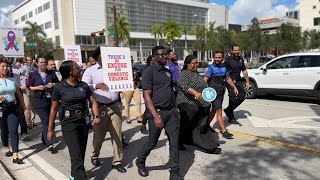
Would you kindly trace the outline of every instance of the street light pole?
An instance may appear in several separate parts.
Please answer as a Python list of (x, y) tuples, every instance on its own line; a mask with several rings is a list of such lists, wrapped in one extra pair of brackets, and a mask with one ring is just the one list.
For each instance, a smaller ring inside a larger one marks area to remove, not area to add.
[(113, 10), (114, 14), (114, 22), (115, 36), (115, 47), (118, 47), (119, 43), (118, 29), (117, 24), (117, 16), (116, 9), (116, 5), (114, 5), (113, 8), (114, 12)]

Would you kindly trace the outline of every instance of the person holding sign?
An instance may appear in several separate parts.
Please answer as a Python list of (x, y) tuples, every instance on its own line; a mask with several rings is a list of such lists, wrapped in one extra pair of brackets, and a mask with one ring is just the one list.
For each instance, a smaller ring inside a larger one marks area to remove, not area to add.
[(238, 95), (238, 91), (232, 80), (229, 76), (229, 74), (225, 66), (222, 64), (223, 58), (224, 53), (221, 51), (216, 51), (215, 54), (214, 58), (214, 62), (209, 66), (204, 78), (204, 79), (209, 85), (211, 87), (217, 92), (217, 97), (212, 103), (212, 109), (209, 117), (209, 121), (212, 121), (216, 113), (217, 124), (218, 122), (220, 132), (224, 138), (228, 139), (232, 139), (233, 135), (228, 132), (224, 124), (223, 118), (222, 115), (222, 105), (226, 87), (226, 81), (236, 94), (234, 95)]
[(48, 151), (53, 151), (54, 149), (53, 145), (55, 141), (49, 141), (47, 137), (48, 129), (49, 117), (51, 105), (51, 95), (54, 85), (59, 82), (58, 78), (55, 73), (46, 69), (46, 62), (45, 58), (39, 57), (36, 62), (37, 62), (38, 69), (30, 73), (27, 87), (32, 91), (34, 95), (33, 99), (33, 103), (35, 111), (36, 111), (40, 118), (42, 126), (42, 143), (48, 146)]
[(123, 155), (122, 148), (122, 119), (122, 114), (121, 109), (122, 105), (119, 99), (119, 92), (110, 92), (108, 86), (104, 83), (103, 76), (103, 69), (108, 67), (102, 67), (101, 51), (99, 47), (94, 50), (92, 55), (95, 60), (97, 60), (97, 64), (94, 65), (88, 68), (83, 74), (82, 81), (86, 82), (90, 87), (97, 102), (99, 107), (99, 115), (101, 122), (97, 124), (94, 124), (93, 150), (91, 159), (91, 163), (95, 166), (100, 166), (101, 164), (99, 160), (100, 151), (107, 131), (110, 131), (111, 140), (113, 147), (113, 156), (112, 168), (116, 170), (121, 173), (126, 173), (127, 171), (122, 164)]
[(149, 127), (149, 136), (147, 141), (142, 148), (136, 160), (136, 164), (138, 168), (138, 172), (140, 176), (145, 177), (149, 175), (149, 173), (145, 165), (146, 159), (155, 146), (156, 146), (162, 130), (164, 128), (167, 134), (170, 146), (170, 157), (169, 161), (170, 171), (170, 180), (184, 180), (179, 173), (180, 168), (179, 167), (179, 128), (180, 124), (177, 109), (175, 106), (175, 97), (173, 89), (172, 79), (170, 71), (165, 67), (167, 56), (164, 46), (157, 46), (152, 49), (152, 54), (155, 55), (155, 60), (144, 72), (142, 76), (142, 83), (143, 93), (147, 110), (146, 117), (148, 119)]
[[(209, 128), (208, 118), (210, 110), (210, 102), (205, 101), (202, 95), (202, 91), (207, 87), (207, 83), (203, 79), (197, 71), (197, 67), (199, 63), (195, 55), (190, 55), (186, 57), (184, 62), (184, 66), (180, 74), (178, 81), (179, 91), (178, 90), (177, 101), (178, 107), (180, 114), (180, 124), (179, 149), (183, 150), (187, 149), (182, 144), (196, 145), (203, 150), (209, 153), (217, 154), (221, 152), (221, 148), (217, 148), (217, 143), (212, 142), (214, 135), (212, 132), (208, 132)], [(200, 133), (198, 130), (199, 126), (205, 127), (208, 131), (205, 133)], [(205, 140), (201, 140), (200, 136), (205, 136), (209, 138), (201, 138)]]

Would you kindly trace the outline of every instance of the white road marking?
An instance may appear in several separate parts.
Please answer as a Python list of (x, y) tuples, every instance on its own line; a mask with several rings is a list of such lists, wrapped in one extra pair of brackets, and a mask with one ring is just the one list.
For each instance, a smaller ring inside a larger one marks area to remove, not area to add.
[(262, 106), (274, 107), (279, 108), (289, 109), (293, 109), (307, 111), (313, 111), (317, 110), (315, 111), (320, 111), (320, 108), (315, 109), (307, 108), (309, 109), (305, 108), (300, 108), (292, 107), (280, 106), (267, 104), (255, 103), (246, 103), (246, 105)]
[(295, 124), (297, 123), (304, 122), (308, 122), (312, 121), (316, 122), (320, 121), (320, 117), (318, 116), (306, 116), (290, 117), (274, 119), (267, 119), (251, 116), (249, 116), (247, 117), (254, 127), (260, 127), (287, 128), (301, 128), (303, 129), (320, 128), (319, 126), (315, 126), (307, 125)]
[[(27, 158), (33, 161), (33, 162), (37, 164), (39, 168), (40, 168), (44, 171), (50, 176), (55, 179), (60, 180), (68, 180), (69, 178), (67, 177), (51, 165), (48, 163), (42, 158), (38, 155), (36, 154), (34, 154), (30, 156)], [(26, 149), (22, 151), (25, 154), (23, 155), (27, 155), (33, 153), (33, 151), (28, 149), (29, 147), (27, 146), (22, 142), (21, 141), (19, 145), (21, 149)], [(48, 153), (50, 153), (49, 151)]]

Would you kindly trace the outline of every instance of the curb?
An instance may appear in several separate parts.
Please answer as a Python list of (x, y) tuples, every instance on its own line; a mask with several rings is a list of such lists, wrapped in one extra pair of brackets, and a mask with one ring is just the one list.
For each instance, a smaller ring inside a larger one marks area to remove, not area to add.
[(16, 179), (10, 171), (0, 159), (0, 179), (9, 180), (16, 180)]
[(290, 148), (306, 152), (311, 153), (316, 153), (320, 158), (320, 148), (318, 148), (307, 146), (291, 143), (279, 140), (268, 138), (260, 136), (250, 135), (250, 134), (233, 131), (229, 130), (229, 132), (237, 136), (242, 137), (248, 139), (252, 139), (262, 143), (267, 143), (273, 145), (289, 148)]

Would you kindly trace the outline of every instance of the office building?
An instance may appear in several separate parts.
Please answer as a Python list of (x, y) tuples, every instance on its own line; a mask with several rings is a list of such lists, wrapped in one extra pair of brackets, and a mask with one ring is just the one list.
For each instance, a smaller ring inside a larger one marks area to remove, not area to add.
[[(15, 27), (24, 27), (26, 21), (36, 22), (41, 26), (47, 34), (47, 38), (55, 43), (57, 47), (63, 48), (64, 45), (80, 45), (83, 52), (83, 58), (87, 58), (89, 52), (97, 46), (106, 44), (106, 40), (104, 35), (95, 34), (95, 37), (91, 36), (92, 33), (102, 31), (107, 26), (109, 27), (113, 22), (113, 7), (115, 6), (117, 10), (117, 17), (123, 16), (127, 18), (130, 29), (130, 39), (121, 43), (125, 46), (129, 46), (139, 61), (144, 59), (150, 54), (152, 46), (156, 45), (156, 41), (151, 33), (151, 27), (154, 25), (160, 25), (169, 19), (173, 19), (180, 24), (186, 24), (189, 31), (197, 24), (207, 26), (209, 22), (216, 22), (215, 26), (223, 26), (228, 29), (228, 7), (215, 5), (208, 3), (208, 0), (108, 0), (104, 1), (100, 0), (93, 0), (89, 1), (85, 0), (49, 0), (45, 1), (41, 0), (25, 0), (14, 9), (12, 11), (12, 21)], [(184, 35), (180, 39), (174, 42), (175, 49), (180, 57), (183, 58), (184, 44)], [(188, 49), (191, 54), (192, 51), (192, 43), (195, 39), (195, 36), (188, 35)], [(107, 40), (108, 46), (113, 46), (113, 37), (111, 35)], [(168, 42), (163, 39), (159, 41), (161, 45), (169, 46)]]
[(302, 27), (302, 31), (303, 30), (309, 29), (307, 30), (315, 29), (319, 30), (320, 28), (320, 1), (318, 0), (300, 0), (299, 4), (300, 12), (300, 26)]

